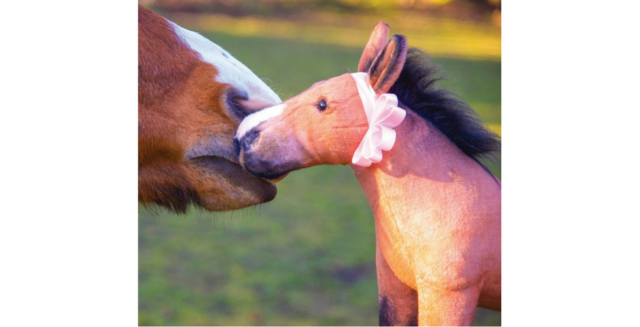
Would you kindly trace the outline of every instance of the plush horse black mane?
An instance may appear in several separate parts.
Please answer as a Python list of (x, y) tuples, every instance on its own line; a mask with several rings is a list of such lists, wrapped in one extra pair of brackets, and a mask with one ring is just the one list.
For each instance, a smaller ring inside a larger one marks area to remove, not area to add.
[(419, 115), (429, 121), (445, 135), (466, 154), (475, 159), (485, 156), (491, 157), (495, 151), (499, 151), (501, 147), (499, 136), (484, 127), (475, 111), (464, 102), (460, 100), (456, 94), (448, 90), (434, 88), (436, 82), (442, 79), (439, 75), (440, 70), (438, 66), (433, 63), (428, 55), (416, 48), (409, 48), (404, 66), (398, 79), (388, 92), (397, 96), (400, 101)]

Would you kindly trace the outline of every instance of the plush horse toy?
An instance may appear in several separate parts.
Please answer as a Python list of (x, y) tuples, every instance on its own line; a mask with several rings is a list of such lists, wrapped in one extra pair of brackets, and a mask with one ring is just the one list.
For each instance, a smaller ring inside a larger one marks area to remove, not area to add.
[(358, 73), (346, 74), (314, 84), (311, 88), (279, 105), (260, 111), (245, 118), (236, 133), (234, 148), (246, 170), (262, 178), (275, 179), (294, 170), (321, 164), (350, 164), (374, 212), (376, 232), (376, 260), (379, 294), (380, 325), (471, 325), (476, 306), (497, 310), (501, 309), (501, 184), (477, 159), (500, 149), (500, 142), (497, 136), (483, 127), (471, 109), (450, 92), (433, 88), (436, 70), (426, 55), (417, 49), (408, 49), (406, 37), (395, 34), (388, 43), (388, 26), (382, 21), (375, 26), (358, 65)]

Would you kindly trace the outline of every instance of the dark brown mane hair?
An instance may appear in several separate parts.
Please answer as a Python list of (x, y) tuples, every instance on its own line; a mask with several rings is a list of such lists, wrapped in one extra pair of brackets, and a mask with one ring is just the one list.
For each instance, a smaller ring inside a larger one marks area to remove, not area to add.
[(495, 152), (500, 150), (501, 146), (500, 137), (483, 126), (477, 113), (464, 102), (452, 91), (435, 88), (435, 83), (441, 79), (439, 66), (435, 65), (427, 54), (416, 48), (409, 48), (404, 66), (398, 79), (391, 88), (389, 92), (397, 95), (398, 99), (408, 107), (422, 117), (430, 122), (466, 154), (476, 160), (485, 157), (493, 158)]

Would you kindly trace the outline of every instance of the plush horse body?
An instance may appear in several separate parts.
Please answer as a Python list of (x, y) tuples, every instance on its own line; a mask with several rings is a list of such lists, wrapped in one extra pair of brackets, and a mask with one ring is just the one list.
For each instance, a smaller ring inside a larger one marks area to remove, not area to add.
[(501, 304), (501, 225), (500, 186), (493, 177), (475, 161), (463, 153), (432, 125), (409, 110), (407, 119), (397, 130), (399, 140), (394, 148), (385, 154), (384, 160), (368, 169), (357, 169), (355, 174), (370, 203), (375, 217), (377, 248), (376, 262), (381, 305), (381, 325), (411, 325), (417, 311), (421, 314), (417, 319), (424, 325), (471, 325), (476, 305), (499, 311)]
[(501, 186), (499, 181), (477, 161), (478, 157), (500, 149), (497, 136), (484, 128), (466, 105), (445, 91), (434, 89), (433, 68), (424, 54), (417, 50), (408, 50), (404, 36), (396, 35), (388, 42), (388, 26), (380, 22), (375, 28), (361, 58), (357, 71), (366, 72), (366, 81), (378, 98), (388, 92), (396, 94), (400, 101), (398, 106), (406, 111), (406, 119), (395, 129), (396, 143), (378, 162), (366, 167), (354, 164), (354, 154), (371, 128), (353, 74), (347, 74), (314, 84), (310, 89), (276, 106), (247, 117), (239, 127), (236, 137), (235, 149), (245, 169), (260, 177), (275, 178), (294, 170), (321, 164), (350, 164), (372, 208), (376, 229), (376, 264), (378, 277), (380, 325), (471, 325), (476, 306), (497, 310), (501, 309)]
[(233, 150), (233, 137), (240, 121), (246, 116), (258, 110), (281, 102), (280, 98), (256, 75), (222, 48), (200, 35), (177, 25), (139, 5), (138, 30), (138, 85), (139, 117), (138, 128), (139, 144), (138, 171), (139, 203), (159, 205), (177, 212), (184, 212), (190, 204), (214, 211), (235, 209), (269, 201), (275, 197), (276, 189), (274, 185), (243, 170)]

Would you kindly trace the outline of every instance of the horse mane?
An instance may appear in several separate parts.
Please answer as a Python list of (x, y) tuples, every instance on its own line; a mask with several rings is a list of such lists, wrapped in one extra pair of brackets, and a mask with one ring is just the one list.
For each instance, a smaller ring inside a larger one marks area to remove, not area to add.
[(416, 48), (409, 48), (404, 66), (398, 79), (391, 88), (389, 92), (395, 94), (401, 102), (419, 115), (430, 122), (466, 154), (477, 160), (483, 157), (493, 158), (495, 151), (499, 151), (501, 147), (500, 137), (484, 127), (477, 113), (464, 102), (452, 91), (435, 88), (435, 83), (443, 78), (439, 76), (440, 68), (432, 62), (430, 56)]

